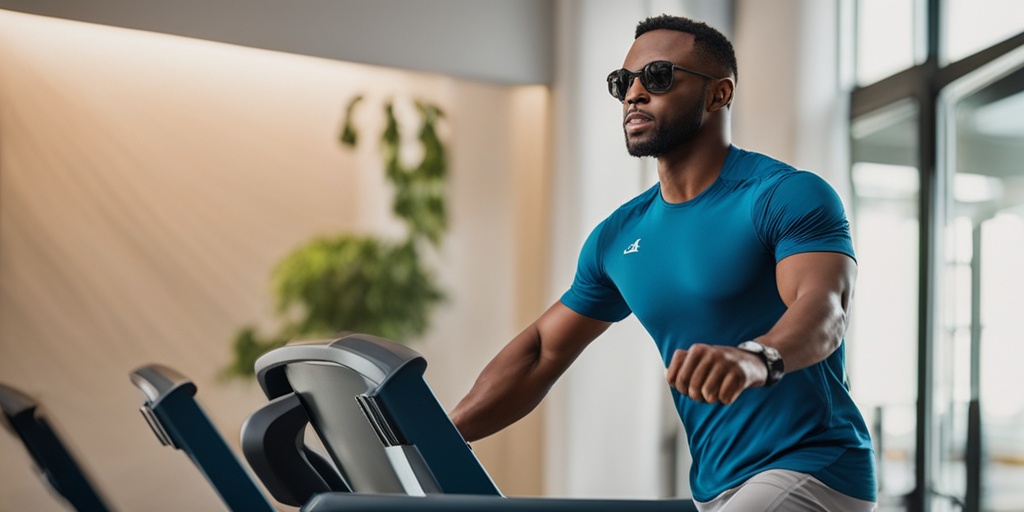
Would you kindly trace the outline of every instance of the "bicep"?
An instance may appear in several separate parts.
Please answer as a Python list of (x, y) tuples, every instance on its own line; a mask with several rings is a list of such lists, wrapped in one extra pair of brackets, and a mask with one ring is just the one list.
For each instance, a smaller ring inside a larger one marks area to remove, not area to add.
[(800, 298), (808, 295), (837, 300), (843, 310), (848, 310), (854, 287), (857, 271), (856, 263), (850, 256), (836, 252), (808, 252), (791, 255), (778, 262), (776, 269), (776, 276), (780, 297), (789, 308)]

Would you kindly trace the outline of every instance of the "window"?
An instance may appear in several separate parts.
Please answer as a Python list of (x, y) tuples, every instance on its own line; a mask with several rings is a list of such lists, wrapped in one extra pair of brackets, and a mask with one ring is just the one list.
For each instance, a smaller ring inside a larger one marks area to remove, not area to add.
[(918, 324), (918, 258), (920, 223), (920, 172), (918, 168), (918, 109), (916, 103), (904, 101), (858, 118), (852, 125), (852, 182), (853, 198), (851, 221), (859, 267), (855, 304), (847, 337), (852, 393), (872, 428), (876, 451), (881, 501), (897, 501), (914, 489), (914, 473), (916, 417)]
[[(879, 458), (880, 510), (941, 511), (1024, 510), (1024, 394), (1024, 373), (1017, 368), (1024, 351), (1016, 325), (1024, 299), (1024, 267), (1019, 257), (1024, 248), (1024, 149), (1024, 2), (1013, 0), (854, 0), (857, 86), (850, 95), (851, 177), (854, 195), (851, 221), (860, 262), (857, 298), (848, 335), (852, 391), (872, 425)], [(872, 380), (885, 374), (884, 386)]]
[(943, 18), (944, 22), (942, 44), (942, 55), (944, 63), (954, 62), (1024, 31), (1024, 3), (1019, 0), (947, 0)]
[(963, 497), (965, 503), (976, 503), (983, 510), (1024, 510), (1024, 494), (1019, 489), (1024, 477), (1024, 394), (1007, 391), (1024, 389), (1024, 375), (1017, 364), (1024, 353), (1019, 334), (1020, 305), (1024, 303), (1024, 275), (1020, 255), (1024, 247), (1024, 169), (1019, 165), (1024, 157), (1024, 53), (1007, 55), (948, 86), (940, 98), (941, 125), (948, 136), (940, 159), (941, 178), (946, 185), (940, 207), (942, 246), (938, 288), (941, 299), (936, 334), (936, 376), (932, 393), (934, 406), (933, 425), (938, 433), (934, 469), (936, 492), (941, 495)]
[(856, 6), (856, 76), (858, 84), (865, 85), (879, 80), (911, 67), (923, 60), (921, 37), (920, 0), (859, 0)]

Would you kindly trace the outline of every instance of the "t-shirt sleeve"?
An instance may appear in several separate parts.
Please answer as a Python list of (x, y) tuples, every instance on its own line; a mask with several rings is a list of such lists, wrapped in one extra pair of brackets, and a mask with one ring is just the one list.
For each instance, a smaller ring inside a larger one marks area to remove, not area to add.
[(764, 243), (771, 249), (777, 262), (791, 255), (808, 252), (837, 252), (855, 258), (849, 225), (842, 202), (835, 190), (823, 179), (817, 175), (806, 171), (797, 171), (780, 176), (766, 184), (766, 189), (756, 201), (753, 213), (755, 223)]
[(576, 273), (572, 285), (561, 297), (561, 302), (574, 311), (586, 317), (608, 322), (616, 322), (628, 317), (631, 311), (617, 288), (604, 271), (600, 249), (603, 245), (601, 241), (603, 230), (607, 223), (603, 222), (594, 229), (585, 242), (579, 256)]

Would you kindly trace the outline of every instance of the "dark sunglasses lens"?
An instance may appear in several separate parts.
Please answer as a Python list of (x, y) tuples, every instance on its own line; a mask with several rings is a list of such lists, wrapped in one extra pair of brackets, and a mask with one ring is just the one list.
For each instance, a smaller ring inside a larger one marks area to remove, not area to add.
[(607, 78), (609, 92), (612, 96), (621, 101), (625, 96), (625, 92), (628, 87), (629, 75), (628, 71), (621, 69), (609, 74)]
[(674, 69), (671, 63), (662, 61), (649, 63), (643, 70), (643, 80), (645, 88), (652, 93), (663, 93), (669, 90), (672, 86)]

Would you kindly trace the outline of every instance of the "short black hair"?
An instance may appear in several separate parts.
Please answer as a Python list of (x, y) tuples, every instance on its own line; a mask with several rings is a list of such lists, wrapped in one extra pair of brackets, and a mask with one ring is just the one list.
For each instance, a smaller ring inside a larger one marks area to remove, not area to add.
[(695, 49), (699, 58), (710, 60), (714, 64), (720, 66), (722, 70), (731, 72), (735, 81), (738, 82), (738, 73), (736, 57), (732, 43), (721, 32), (705, 23), (684, 17), (664, 14), (647, 18), (639, 23), (636, 28), (635, 39), (647, 32), (660, 29), (668, 29), (693, 34), (696, 42)]

